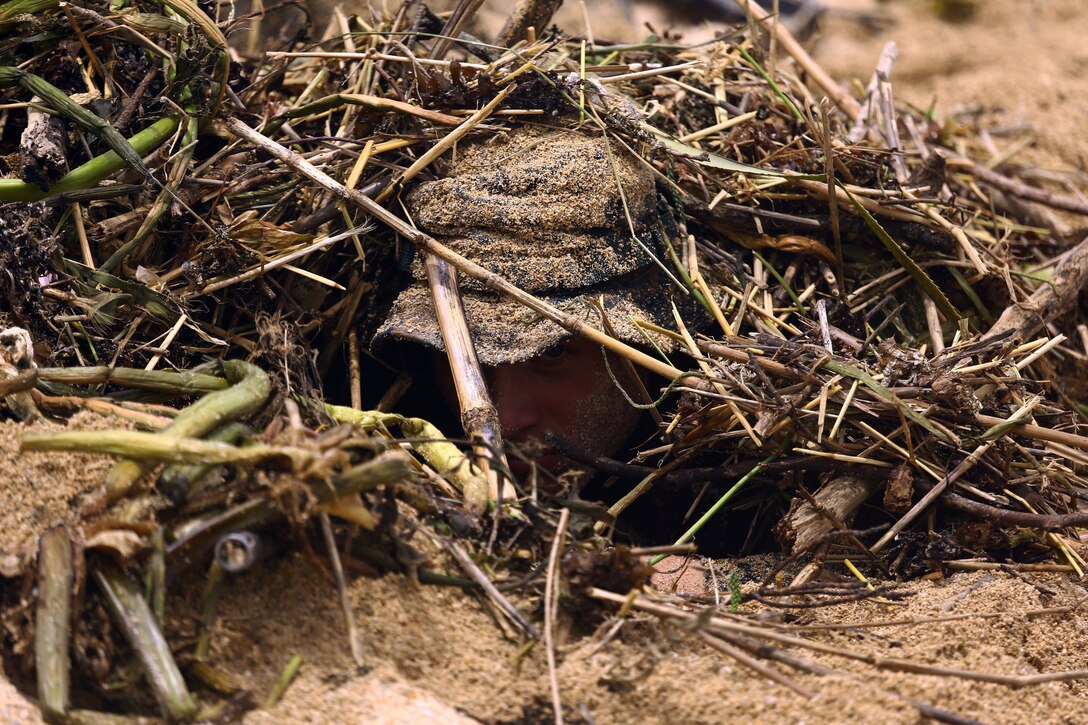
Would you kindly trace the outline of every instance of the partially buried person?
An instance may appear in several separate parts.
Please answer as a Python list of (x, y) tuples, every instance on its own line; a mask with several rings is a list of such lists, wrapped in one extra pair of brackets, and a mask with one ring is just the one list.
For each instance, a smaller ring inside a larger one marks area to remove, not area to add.
[[(675, 233), (675, 223), (658, 197), (650, 169), (614, 139), (583, 131), (526, 127), (459, 145), (441, 178), (416, 185), (405, 197), (405, 209), (415, 225), (455, 251), (558, 308), (633, 345), (667, 354), (677, 351), (674, 339), (648, 331), (639, 322), (674, 328), (672, 301), (691, 316), (693, 302), (663, 273), (665, 236)], [(664, 382), (641, 374), (637, 382), (617, 358), (514, 301), (496, 295), (473, 279), (459, 277), (466, 319), (507, 443), (535, 454), (530, 460), (549, 474), (560, 474), (575, 467), (573, 462), (542, 442), (554, 433), (591, 456), (620, 457), (651, 430), (644, 409), (635, 406), (641, 381), (655, 398)], [(396, 345), (441, 392), (447, 406), (456, 409), (453, 387), (422, 263), (413, 263), (414, 283), (399, 294), (371, 346), (380, 352)], [(523, 480), (531, 469), (523, 453), (509, 456), (514, 474)], [(572, 474), (567, 480), (581, 486), (589, 477)]]

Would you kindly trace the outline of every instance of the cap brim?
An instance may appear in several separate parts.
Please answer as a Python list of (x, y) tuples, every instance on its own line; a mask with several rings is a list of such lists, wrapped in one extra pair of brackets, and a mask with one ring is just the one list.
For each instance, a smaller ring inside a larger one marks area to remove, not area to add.
[[(481, 364), (492, 366), (521, 362), (534, 357), (570, 336), (570, 332), (517, 302), (488, 293), (462, 291), (466, 320)], [(674, 325), (669, 298), (654, 274), (619, 290), (614, 287), (596, 293), (584, 290), (574, 295), (537, 295), (540, 299), (594, 328), (603, 331), (601, 316), (590, 300), (602, 299), (608, 322), (620, 340), (642, 347), (650, 347), (651, 341), (668, 354), (678, 347), (672, 338), (648, 331), (636, 324), (637, 319), (671, 329)], [(393, 340), (410, 341), (440, 350), (444, 348), (429, 288), (415, 284), (401, 293), (395, 301), (387, 318), (374, 337), (373, 346), (378, 347)], [(677, 303), (686, 319), (691, 319), (692, 303), (689, 294), (686, 301)]]

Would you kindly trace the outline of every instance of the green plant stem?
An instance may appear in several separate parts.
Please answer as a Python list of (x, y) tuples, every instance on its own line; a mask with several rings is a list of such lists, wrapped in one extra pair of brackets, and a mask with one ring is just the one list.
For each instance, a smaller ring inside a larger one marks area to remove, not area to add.
[[(258, 367), (242, 361), (231, 360), (223, 363), (224, 375), (233, 385), (228, 389), (210, 393), (181, 412), (173, 422), (159, 434), (164, 437), (181, 439), (206, 435), (220, 425), (256, 412), (264, 403), (272, 389), (268, 375)], [(129, 460), (117, 463), (108, 475), (106, 485), (106, 496), (108, 501), (114, 501), (126, 494), (136, 482), (151, 466), (146, 463)], [(223, 446), (245, 457), (246, 451), (252, 456), (257, 449), (237, 449), (231, 446)], [(236, 460), (232, 455), (228, 455), (228, 460)], [(192, 459), (188, 462), (206, 462)], [(215, 459), (205, 459), (209, 462)]]
[(290, 661), (279, 679), (270, 692), (263, 706), (266, 709), (271, 709), (278, 703), (297, 674), (302, 664), (303, 659), (300, 655), (296, 655)]
[[(213, 468), (214, 464), (205, 463), (201, 464), (171, 464), (160, 474), (156, 487), (174, 503), (179, 504), (187, 498), (193, 486)], [(206, 440), (234, 445), (247, 436), (252, 435), (254, 431), (237, 420), (218, 427), (207, 436)]]
[[(91, 188), (107, 177), (126, 166), (125, 160), (112, 150), (91, 160), (71, 171), (60, 179), (48, 191), (43, 191), (36, 185), (13, 179), (0, 179), (0, 202), (27, 202), (38, 201), (58, 194)], [(141, 156), (145, 156), (160, 145), (174, 133), (178, 125), (178, 118), (172, 116), (161, 119), (128, 139), (128, 143)]]
[(201, 373), (134, 369), (135, 368), (114, 368), (106, 366), (94, 366), (96, 367), (38, 368), (38, 377), (40, 381), (72, 385), (96, 385), (109, 384), (181, 396), (212, 392), (226, 389), (231, 385), (225, 378)]
[(194, 656), (202, 661), (206, 657), (210, 649), (211, 636), (217, 616), (218, 605), (224, 577), (224, 571), (213, 557), (210, 565), (207, 579), (204, 590), (201, 611), (201, 628), (194, 651)]
[[(674, 545), (678, 546), (691, 541), (701, 528), (746, 484), (768, 464), (776, 458), (778, 454), (772, 454), (755, 466), (720, 497), (716, 503), (677, 540)], [(651, 560), (650, 565), (655, 565), (666, 558), (667, 554), (659, 554)]]
[(112, 562), (104, 562), (95, 571), (95, 577), (105, 596), (107, 607), (115, 622), (135, 652), (144, 670), (148, 682), (160, 706), (163, 716), (170, 721), (191, 719), (197, 713), (197, 704), (189, 692), (168, 645), (146, 601), (130, 578)]
[[(98, 431), (72, 431), (57, 433), (27, 433), (23, 435), (22, 450), (64, 450), (107, 454), (127, 458), (142, 466), (160, 462), (194, 464), (223, 464), (250, 465), (263, 462), (285, 470), (300, 470), (317, 459), (317, 451), (299, 447), (258, 445), (240, 448), (224, 443), (191, 438), (180, 438), (157, 433), (117, 430)], [(115, 489), (117, 497), (125, 493)]]
[(69, 704), (70, 662), (69, 658), (70, 622), (74, 575), (72, 546), (67, 528), (62, 525), (50, 529), (41, 536), (39, 547), (39, 588), (35, 624), (35, 655), (40, 706), (46, 721), (59, 722), (65, 718)]

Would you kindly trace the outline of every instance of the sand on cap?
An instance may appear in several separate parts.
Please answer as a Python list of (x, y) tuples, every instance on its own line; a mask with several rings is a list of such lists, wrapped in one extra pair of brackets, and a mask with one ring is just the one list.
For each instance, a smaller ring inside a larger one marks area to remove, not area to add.
[[(604, 329), (601, 313), (590, 301), (601, 300), (606, 318), (621, 340), (646, 346), (648, 337), (635, 323), (640, 319), (664, 326), (673, 324), (669, 301), (674, 295), (683, 308), (690, 308), (690, 296), (676, 289), (673, 296), (655, 258), (663, 249), (662, 219), (650, 170), (620, 145), (601, 134), (523, 126), (504, 134), (460, 144), (444, 178), (420, 184), (406, 195), (406, 207), (415, 224), (461, 255), (597, 329)], [(492, 293), (475, 279), (459, 278), (468, 326), (480, 361), (487, 366), (514, 363), (532, 358), (571, 334), (518, 303)], [(412, 271), (415, 283), (400, 294), (372, 342), (376, 347), (393, 340), (416, 342), (442, 351), (444, 347), (421, 261), (414, 262)], [(650, 339), (667, 352), (676, 348), (672, 339), (649, 333)]]

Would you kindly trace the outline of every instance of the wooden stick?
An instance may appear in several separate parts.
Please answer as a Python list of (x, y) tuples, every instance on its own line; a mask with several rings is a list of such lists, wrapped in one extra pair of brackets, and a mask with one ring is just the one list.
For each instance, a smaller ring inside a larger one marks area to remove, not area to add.
[(544, 602), (545, 612), (544, 630), (543, 632), (554, 716), (556, 725), (564, 725), (556, 662), (553, 632), (560, 590), (559, 583), (559, 566), (571, 509), (564, 507), (561, 512), (548, 560)]
[(814, 494), (811, 501), (807, 501), (781, 520), (782, 532), (779, 537), (791, 544), (791, 553), (796, 554), (805, 551), (823, 536), (837, 527), (839, 523), (847, 524), (852, 520), (855, 512), (874, 491), (877, 484), (875, 480), (847, 474), (835, 477)]
[(530, 27), (535, 29), (538, 34), (545, 29), (556, 11), (561, 5), (563, 0), (519, 0), (511, 12), (497, 38), (497, 44), (508, 47), (525, 38)]
[(429, 56), (433, 59), (442, 59), (446, 54), (464, 26), (478, 10), (484, 0), (460, 0), (442, 29), (440, 36), (433, 46)]
[(814, 692), (805, 688), (786, 676), (718, 636), (712, 634), (704, 630), (697, 633), (698, 637), (710, 647), (731, 657), (764, 677), (792, 690), (801, 696), (810, 699), (815, 696)]
[(975, 344), (981, 344), (1007, 336), (1001, 344), (1013, 347), (1033, 338), (1047, 324), (1074, 304), (1080, 292), (1088, 283), (1088, 236), (1075, 247), (1065, 252), (1060, 258), (1048, 282), (1042, 285), (1025, 301), (1011, 304), (993, 325)]
[(1056, 209), (1080, 215), (1088, 215), (1088, 202), (1071, 197), (1046, 191), (999, 173), (983, 165), (965, 158), (942, 148), (938, 153), (947, 159), (968, 166), (970, 173), (983, 183), (1013, 196)]
[(898, 57), (898, 48), (895, 42), (889, 42), (884, 47), (875, 69), (867, 87), (865, 99), (861, 105), (859, 115), (854, 119), (854, 123), (847, 136), (848, 140), (852, 143), (858, 143), (865, 139), (870, 130), (869, 121), (873, 105), (878, 94), (881, 76), (888, 77), (894, 64)]
[[(1014, 426), (1007, 431), (1009, 435), (1020, 435), (1037, 440), (1057, 443), (1081, 450), (1088, 451), (1088, 437), (1047, 428), (1031, 424), (1019, 424)], [(1004, 418), (981, 414), (975, 414), (975, 418), (980, 424), (990, 427), (1007, 422)]]
[(931, 675), (956, 677), (968, 680), (1001, 684), (1016, 689), (1044, 683), (1088, 679), (1088, 670), (1081, 670), (1043, 673), (1022, 676), (980, 672), (936, 666), (904, 659), (856, 652), (845, 649), (839, 644), (830, 644), (776, 632), (765, 625), (753, 625), (711, 616), (657, 603), (644, 596), (630, 597), (597, 588), (590, 588), (587, 592), (588, 596), (648, 612), (657, 616), (698, 622), (713, 632), (739, 633), (866, 663), (881, 669)]
[(473, 582), (480, 586), (502, 612), (526, 634), (535, 639), (541, 639), (541, 631), (535, 626), (499, 591), (495, 585), (459, 544), (446, 538), (439, 539), (424, 528), (419, 528), (420, 531), (430, 536), (444, 547), (454, 558)]

